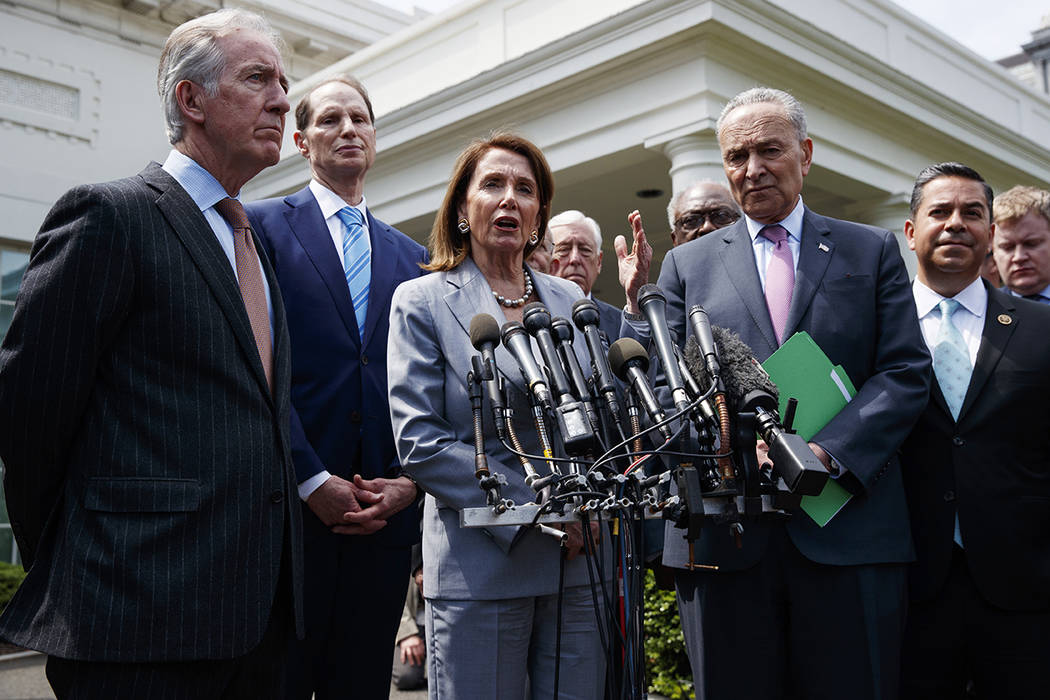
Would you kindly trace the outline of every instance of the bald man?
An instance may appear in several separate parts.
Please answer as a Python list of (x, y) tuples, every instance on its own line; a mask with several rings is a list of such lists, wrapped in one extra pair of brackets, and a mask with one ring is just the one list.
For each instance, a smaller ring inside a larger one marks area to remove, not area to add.
[(736, 222), (740, 216), (740, 210), (728, 189), (712, 181), (700, 181), (691, 185), (671, 199), (667, 209), (672, 245), (674, 247)]

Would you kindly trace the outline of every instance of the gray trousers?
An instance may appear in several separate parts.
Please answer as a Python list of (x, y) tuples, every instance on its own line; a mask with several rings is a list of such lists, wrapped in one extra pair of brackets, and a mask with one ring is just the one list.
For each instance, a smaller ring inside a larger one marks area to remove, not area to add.
[[(426, 599), (426, 632), (430, 700), (462, 700), (468, 698), (489, 698), (501, 700), (549, 699), (553, 697), (554, 685), (557, 613), (557, 594), (545, 596), (495, 600)], [(565, 588), (563, 603), (559, 687), (559, 700), (599, 700), (604, 695), (605, 661), (589, 586)]]

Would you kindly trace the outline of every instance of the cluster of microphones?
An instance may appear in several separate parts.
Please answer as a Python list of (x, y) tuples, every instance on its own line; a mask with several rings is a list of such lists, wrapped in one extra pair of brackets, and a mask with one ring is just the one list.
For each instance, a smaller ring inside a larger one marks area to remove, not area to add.
[[(777, 389), (745, 343), (735, 333), (711, 324), (702, 306), (689, 308), (688, 319), (692, 334), (682, 351), (667, 324), (665, 294), (655, 285), (645, 285), (638, 294), (638, 305), (648, 324), (651, 355), (635, 338), (623, 337), (610, 344), (599, 328), (599, 309), (593, 301), (584, 298), (572, 305), (572, 320), (553, 316), (540, 301), (524, 306), (522, 322), (510, 321), (500, 326), (490, 314), (477, 314), (470, 323), (470, 339), (476, 351), (468, 377), (475, 426), (475, 475), (487, 497), (488, 515), (474, 525), (523, 524), (510, 514), (524, 506), (503, 498), (500, 489), (506, 478), (489, 470), (483, 435), (485, 395), (500, 443), (519, 461), (537, 498), (527, 515), (532, 522), (564, 522), (580, 514), (614, 510), (633, 519), (663, 517), (688, 530), (690, 541), (697, 536), (705, 516), (739, 529), (741, 519), (769, 512), (781, 518), (795, 508), (801, 496), (819, 494), (829, 474), (802, 438), (791, 431), (794, 403), (789, 401), (784, 423), (779, 417)], [(496, 366), (495, 349), (501, 344), (512, 355), (523, 380), (541, 453), (526, 453), (514, 428), (504, 375), (513, 369)], [(583, 333), (590, 367), (582, 367), (574, 350), (575, 332)], [(759, 438), (767, 444), (769, 461), (759, 464), (755, 448)]]

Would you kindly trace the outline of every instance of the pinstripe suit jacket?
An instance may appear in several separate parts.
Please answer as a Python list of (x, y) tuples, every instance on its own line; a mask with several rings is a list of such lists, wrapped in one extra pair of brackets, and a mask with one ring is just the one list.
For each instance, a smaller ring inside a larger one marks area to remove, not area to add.
[[(245, 654), (261, 640), (275, 595), (293, 596), (297, 624), (300, 618), (301, 525), (289, 448), (289, 345), (284, 310), (271, 267), (262, 255), (273, 302), (275, 386), (271, 396), (232, 268), (197, 205), (155, 162), (134, 178), (75, 188), (57, 202), (37, 235), (9, 333), (0, 351), (0, 444), (11, 523), (29, 571), (26, 579), (0, 620), (0, 637), (64, 658), (125, 662), (229, 658)], [(292, 586), (276, 586), (282, 573)]]

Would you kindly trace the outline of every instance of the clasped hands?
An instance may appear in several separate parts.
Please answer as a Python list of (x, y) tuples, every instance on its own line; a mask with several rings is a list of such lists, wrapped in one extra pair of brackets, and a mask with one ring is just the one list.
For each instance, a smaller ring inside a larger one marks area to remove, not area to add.
[(415, 484), (405, 476), (392, 479), (380, 478), (367, 480), (358, 475), (349, 481), (333, 475), (307, 498), (307, 504), (323, 523), (337, 534), (358, 535), (371, 534), (383, 528), (387, 523), (388, 518), (407, 507), (415, 500), (417, 494)]

